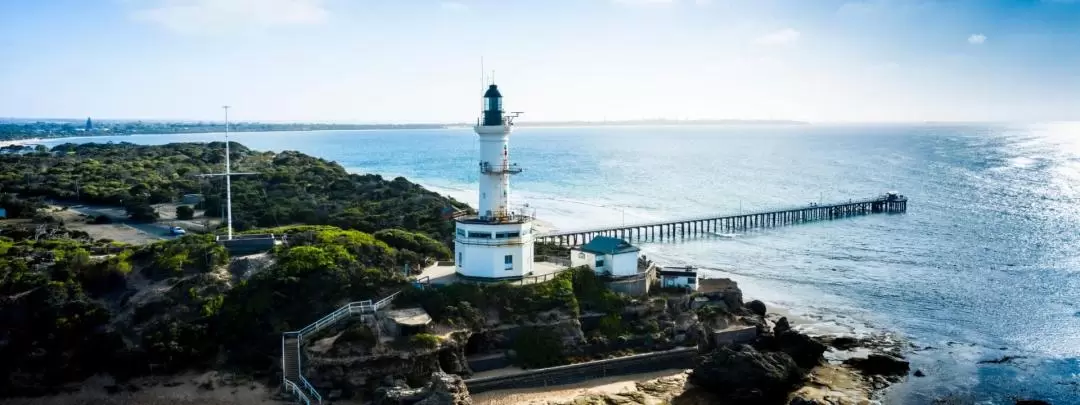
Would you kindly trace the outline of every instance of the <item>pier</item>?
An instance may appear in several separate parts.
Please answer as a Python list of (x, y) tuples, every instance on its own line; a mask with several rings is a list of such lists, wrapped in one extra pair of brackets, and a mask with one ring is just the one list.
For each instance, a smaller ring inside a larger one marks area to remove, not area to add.
[(659, 241), (685, 239), (708, 235), (718, 236), (755, 229), (776, 227), (880, 213), (906, 213), (907, 198), (900, 194), (890, 193), (883, 196), (873, 198), (826, 204), (813, 204), (797, 207), (728, 215), (700, 217), (658, 222), (633, 224), (593, 229), (554, 232), (537, 235), (537, 241), (564, 246), (578, 246), (586, 243), (596, 236), (607, 236), (620, 238), (629, 241)]

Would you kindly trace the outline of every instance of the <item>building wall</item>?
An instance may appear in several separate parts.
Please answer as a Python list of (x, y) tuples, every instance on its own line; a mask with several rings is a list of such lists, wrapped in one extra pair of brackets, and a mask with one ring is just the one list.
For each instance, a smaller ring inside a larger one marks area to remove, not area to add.
[[(478, 212), (481, 216), (493, 215), (500, 210), (509, 211), (509, 176), (502, 177), (494, 175), (478, 174), (479, 199)], [(480, 157), (474, 169), (479, 173), (479, 163), (487, 161), (492, 167), (501, 167), (504, 148), (508, 148), (509, 127), (501, 126), (480, 126), (475, 129), (479, 136)]]
[(610, 271), (614, 277), (620, 277), (631, 276), (637, 274), (638, 252), (630, 252), (613, 255), (611, 258)]
[[(531, 222), (515, 224), (469, 224), (458, 222), (455, 240), (455, 261), (458, 273), (471, 277), (496, 278), (519, 277), (527, 275), (533, 271), (534, 240)], [(517, 232), (521, 236), (514, 238), (494, 238), (495, 234), (501, 232)], [(512, 256), (512, 266), (510, 270), (506, 270), (505, 259), (507, 255)], [(476, 233), (490, 234), (490, 238), (477, 238), (469, 236)], [(465, 236), (460, 235), (464, 232)]]
[(573, 249), (571, 252), (571, 267), (588, 266), (590, 269), (597, 270), (595, 267), (595, 261), (596, 257), (593, 253), (585, 252), (579, 250)]
[[(690, 287), (696, 290), (699, 283), (697, 281), (697, 277), (679, 276), (664, 276), (660, 276), (661, 280), (661, 287)], [(688, 278), (693, 278), (695, 281), (692, 285), (688, 280)]]

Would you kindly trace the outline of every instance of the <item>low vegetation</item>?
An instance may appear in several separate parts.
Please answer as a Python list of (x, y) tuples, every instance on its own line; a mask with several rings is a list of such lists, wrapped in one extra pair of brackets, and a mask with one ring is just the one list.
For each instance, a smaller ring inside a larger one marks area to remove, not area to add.
[[(295, 152), (263, 153), (232, 145), (234, 169), (261, 173), (234, 181), (234, 215), (238, 229), (287, 236), (288, 243), (269, 252), (270, 261), (253, 268), (234, 269), (227, 252), (209, 235), (195, 235), (139, 246), (90, 239), (86, 233), (72, 231), (40, 212), (44, 199), (125, 206), (132, 219), (151, 221), (155, 215), (149, 204), (176, 200), (188, 192), (207, 195), (200, 208), (217, 215), (222, 185), (195, 175), (220, 171), (222, 143), (145, 146), (126, 144), (67, 144), (22, 155), (0, 153), (0, 206), (11, 216), (33, 219), (0, 228), (0, 333), (0, 389), (5, 395), (41, 393), (62, 383), (105, 372), (121, 377), (205, 367), (235, 367), (262, 374), (278, 365), (282, 331), (297, 330), (351, 299), (381, 297), (408, 285), (402, 269), (449, 257), (448, 242), (454, 226), (444, 214), (465, 206), (399, 178), (389, 181), (375, 175), (349, 175), (341, 166)], [(370, 332), (357, 331), (350, 339), (371, 339)], [(182, 219), (191, 213), (181, 205), (176, 214)], [(417, 345), (431, 345), (430, 339), (420, 338)]]
[[(469, 209), (466, 205), (431, 192), (403, 178), (387, 180), (378, 175), (349, 174), (338, 164), (292, 151), (278, 153), (253, 151), (234, 142), (231, 147), (232, 170), (259, 173), (251, 176), (238, 176), (232, 181), (234, 227), (239, 230), (298, 224), (325, 224), (372, 233), (395, 228), (419, 232), (444, 244), (452, 238), (453, 224), (446, 216), (457, 209)], [(61, 144), (48, 151), (25, 154), (0, 154), (0, 206), (21, 217), (33, 209), (34, 198), (125, 207), (133, 221), (155, 221), (158, 215), (149, 205), (176, 201), (186, 194), (204, 194), (206, 199), (197, 207), (210, 216), (221, 216), (223, 209), (224, 184), (219, 177), (203, 177), (199, 175), (221, 172), (224, 161), (224, 144), (185, 143), (151, 146), (128, 144)], [(16, 193), (20, 201), (11, 200)]]
[[(254, 371), (265, 370), (277, 363), (281, 332), (298, 329), (354, 297), (380, 297), (407, 285), (404, 275), (398, 271), (399, 250), (365, 232), (328, 227), (280, 229), (290, 235), (290, 244), (273, 250), (274, 263), (246, 279), (228, 271), (228, 253), (209, 236), (194, 235), (138, 247), (94, 241), (55, 224), (45, 237), (30, 229), (3, 228), (0, 235), (0, 275), (0, 321), (6, 326), (0, 333), (0, 373), (11, 387), (24, 393), (99, 372), (121, 375), (154, 371), (178, 371), (186, 368), (231, 365)], [(439, 342), (420, 335), (410, 342), (420, 347), (435, 347)], [(371, 331), (357, 331), (347, 338), (372, 339)], [(156, 292), (140, 291), (136, 286), (148, 283)]]

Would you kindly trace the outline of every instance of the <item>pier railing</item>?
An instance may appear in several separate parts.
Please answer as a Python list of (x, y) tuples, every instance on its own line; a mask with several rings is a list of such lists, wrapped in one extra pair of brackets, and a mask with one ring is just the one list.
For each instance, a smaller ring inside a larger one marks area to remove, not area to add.
[(654, 237), (660, 239), (700, 235), (735, 230), (743, 231), (755, 228), (768, 227), (876, 213), (893, 213), (906, 212), (907, 198), (896, 193), (877, 197), (824, 204), (812, 203), (805, 205), (753, 210), (736, 214), (716, 215), (705, 215), (674, 220), (658, 221), (597, 228), (553, 232), (536, 235), (537, 240), (572, 246), (585, 243), (592, 237), (600, 235), (631, 238)]

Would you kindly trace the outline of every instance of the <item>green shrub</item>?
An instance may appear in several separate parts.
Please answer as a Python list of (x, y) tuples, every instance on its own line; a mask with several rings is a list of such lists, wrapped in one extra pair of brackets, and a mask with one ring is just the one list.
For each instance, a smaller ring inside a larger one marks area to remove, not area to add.
[(195, 211), (192, 207), (185, 205), (180, 205), (176, 207), (176, 218), (179, 220), (190, 220), (194, 218)]
[(516, 365), (526, 368), (539, 368), (565, 364), (567, 360), (563, 350), (562, 338), (554, 331), (549, 328), (541, 327), (523, 327), (518, 332), (513, 342), (513, 346), (516, 356), (513, 360)]
[(409, 337), (409, 343), (415, 347), (426, 348), (434, 348), (438, 347), (442, 340), (439, 336), (434, 335), (426, 333), (420, 333)]
[(615, 339), (624, 333), (624, 328), (622, 324), (622, 320), (619, 314), (612, 313), (604, 316), (600, 319), (598, 329), (599, 333), (609, 339)]

